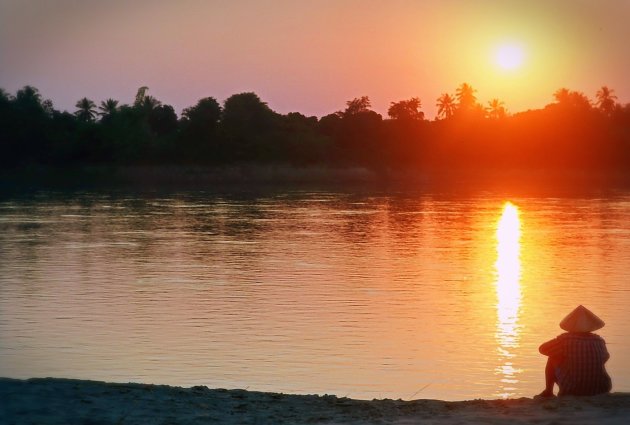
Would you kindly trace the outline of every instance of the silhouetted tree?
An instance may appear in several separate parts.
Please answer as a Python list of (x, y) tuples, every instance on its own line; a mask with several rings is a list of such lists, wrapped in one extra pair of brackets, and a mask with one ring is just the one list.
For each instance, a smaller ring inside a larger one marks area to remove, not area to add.
[(370, 111), (371, 103), (368, 96), (363, 96), (346, 102), (347, 108), (341, 113), (345, 116), (368, 112)]
[[(457, 99), (445, 93), (437, 99), (438, 114), (435, 122), (424, 121), (420, 100), (416, 98), (391, 103), (388, 112), (391, 119), (385, 121), (372, 109), (369, 97), (363, 96), (346, 102), (344, 110), (317, 119), (295, 112), (284, 115), (276, 114), (254, 93), (237, 93), (226, 100), (223, 109), (214, 98), (208, 97), (185, 109), (179, 122), (173, 107), (146, 95), (147, 87), (140, 87), (133, 106), (121, 105), (111, 98), (101, 102), (98, 110), (91, 100), (84, 98), (78, 102), (76, 114), (54, 110), (52, 101), (43, 99), (35, 87), (25, 86), (12, 96), (0, 88), (0, 163), (5, 170), (32, 164), (127, 164), (188, 162), (201, 163), (226, 163), (232, 161), (311, 163), (362, 164), (387, 173), (386, 167), (505, 168), (509, 167), (627, 171), (630, 160), (630, 105), (618, 106), (613, 90), (604, 86), (597, 93), (596, 110), (584, 93), (563, 88), (553, 94), (555, 102), (539, 109), (508, 115), (501, 100), (492, 99), (485, 110), (476, 100), (474, 89), (467, 84), (458, 87)], [(477, 119), (483, 117), (486, 109), (491, 120)], [(95, 123), (96, 110), (103, 119)], [(440, 120), (454, 115), (454, 119)]]
[(0, 105), (4, 105), (8, 104), (11, 98), (11, 97), (4, 89), (0, 88)]
[(456, 109), (456, 105), (455, 98), (447, 93), (443, 93), (437, 100), (436, 106), (438, 107), (438, 112), (437, 114), (439, 118), (450, 118), (454, 113)]
[(319, 131), (319, 122), (316, 116), (306, 116), (297, 112), (292, 112), (280, 117), (281, 121), (279, 135), (281, 142), (283, 152), (282, 156), (278, 159), (300, 165), (317, 163), (326, 160), (332, 160), (331, 156), (326, 155), (330, 153), (331, 143), (330, 138), (322, 135)]
[(105, 142), (106, 149), (106, 153), (114, 163), (130, 164), (147, 162), (154, 156), (155, 152), (153, 140), (155, 136), (152, 131), (149, 122), (149, 112), (139, 107), (123, 105), (113, 114), (109, 116), (105, 121), (101, 132)]
[(18, 165), (31, 162), (48, 162), (50, 155), (50, 139), (48, 133), (48, 126), (50, 118), (43, 105), (39, 91), (34, 87), (28, 85), (17, 91), (16, 96), (10, 100), (2, 131), (6, 134), (2, 137), (5, 145), (3, 162), (13, 165)]
[(494, 98), (488, 102), (488, 107), (486, 108), (489, 118), (494, 119), (498, 119), (503, 118), (507, 115), (507, 111), (506, 111), (504, 102), (498, 99)]
[(606, 86), (602, 86), (596, 93), (597, 103), (598, 108), (607, 116), (611, 116), (617, 105), (616, 102), (617, 96), (613, 94), (614, 90), (611, 89)]
[(571, 98), (572, 104), (576, 107), (585, 109), (589, 109), (593, 106), (590, 100), (585, 94), (581, 92), (580, 92), (575, 91), (571, 92)]
[(13, 105), (13, 98), (4, 89), (0, 89), (0, 165), (7, 165), (12, 163), (16, 160), (15, 155), (16, 153), (12, 150), (13, 146), (13, 135), (15, 131), (14, 125), (15, 117), (15, 111)]
[(420, 111), (421, 106), (421, 102), (419, 98), (414, 97), (408, 100), (404, 100), (397, 102), (391, 102), (390, 106), (388, 110), (388, 115), (393, 119), (397, 120), (416, 121), (420, 121), (424, 119), (424, 112)]
[(207, 97), (199, 100), (196, 105), (183, 110), (182, 115), (182, 120), (184, 124), (192, 128), (200, 135), (204, 133), (210, 133), (215, 131), (221, 117), (222, 108), (214, 97)]
[(142, 101), (138, 104), (135, 106), (143, 110), (148, 113), (150, 112), (161, 105), (161, 102), (152, 96), (148, 95), (143, 97)]
[(78, 110), (74, 112), (78, 120), (84, 122), (90, 122), (94, 121), (96, 114), (96, 106), (94, 102), (88, 98), (84, 97), (78, 101), (75, 106)]
[(176, 132), (178, 125), (178, 119), (176, 113), (171, 105), (163, 105), (161, 104), (151, 109), (148, 116), (148, 122), (152, 132), (159, 136), (167, 135)]
[(476, 90), (471, 87), (468, 83), (463, 83), (456, 89), (456, 98), (458, 102), (458, 108), (461, 110), (472, 110), (477, 104), (477, 100), (475, 94)]
[(317, 128), (319, 133), (334, 139), (337, 137), (341, 126), (342, 118), (342, 112), (335, 112), (321, 117), (318, 123)]
[(25, 106), (28, 108), (39, 108), (41, 103), (41, 96), (37, 88), (28, 85), (21, 88), (23, 89), (18, 90), (15, 99), (16, 105), (20, 108), (24, 108)]
[(148, 92), (148, 87), (144, 86), (143, 86), (138, 89), (138, 90), (135, 97), (134, 106), (138, 107), (143, 103), (147, 90)]
[(51, 118), (54, 112), (54, 107), (53, 103), (51, 99), (47, 99), (43, 101), (42, 102), (42, 107), (45, 113)]
[(424, 113), (420, 110), (421, 106), (421, 102), (419, 98), (415, 97), (410, 99), (391, 103), (388, 112), (391, 119), (382, 123), (383, 131), (382, 139), (377, 147), (376, 151), (379, 152), (380, 161), (388, 166), (396, 167), (401, 166), (412, 166), (418, 159), (422, 150), (421, 144), (425, 128)]
[(584, 93), (576, 91), (572, 91), (565, 88), (561, 88), (554, 92), (554, 97), (558, 105), (565, 108), (569, 108), (586, 110), (591, 108), (591, 103), (587, 96)]
[(372, 164), (381, 153), (380, 149), (383, 147), (383, 134), (382, 119), (381, 115), (370, 109), (371, 103), (368, 96), (363, 96), (346, 102), (346, 109), (340, 113), (341, 120), (335, 141), (343, 160), (350, 162), (356, 162), (364, 164)]
[(227, 142), (231, 145), (230, 150), (234, 160), (250, 160), (258, 158), (265, 160), (269, 160), (277, 150), (278, 146), (274, 144), (274, 134), (278, 124), (278, 116), (255, 93), (247, 92), (230, 96), (224, 103), (221, 124)]
[(565, 88), (560, 88), (553, 93), (554, 98), (558, 104), (565, 104), (567, 105), (571, 103), (571, 94), (570, 96), (571, 91), (569, 89)]
[(196, 105), (183, 110), (180, 121), (181, 133), (180, 140), (181, 150), (177, 156), (188, 162), (216, 162), (225, 160), (225, 153), (219, 139), (218, 129), (222, 111), (221, 107), (215, 98), (211, 97), (207, 97), (199, 100)]
[(109, 98), (106, 100), (101, 102), (100, 106), (98, 108), (100, 112), (97, 113), (103, 118), (100, 119), (106, 119), (114, 114), (118, 111), (118, 107), (119, 101)]
[[(51, 162), (56, 165), (64, 165), (76, 163), (81, 160), (77, 152), (80, 150), (78, 140), (80, 133), (78, 128), (80, 124), (75, 115), (66, 111), (62, 112), (54, 110), (52, 116), (50, 124), (48, 128), (48, 134), (51, 139), (51, 150), (50, 154)], [(104, 161), (112, 159), (107, 157), (100, 159)]]

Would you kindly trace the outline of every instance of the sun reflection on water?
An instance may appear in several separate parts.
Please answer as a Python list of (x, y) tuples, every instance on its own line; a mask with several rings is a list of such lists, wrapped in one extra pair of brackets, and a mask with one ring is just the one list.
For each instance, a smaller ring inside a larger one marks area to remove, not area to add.
[(504, 398), (512, 396), (515, 389), (514, 385), (518, 382), (517, 376), (521, 371), (513, 367), (514, 350), (519, 344), (519, 311), (522, 297), (520, 283), (521, 274), (520, 251), (521, 225), (518, 207), (507, 201), (497, 225), (496, 235), (497, 243), (496, 278), (497, 308), (497, 323), (496, 338), (498, 343), (499, 363), (495, 372), (501, 377), (501, 385), (498, 395)]

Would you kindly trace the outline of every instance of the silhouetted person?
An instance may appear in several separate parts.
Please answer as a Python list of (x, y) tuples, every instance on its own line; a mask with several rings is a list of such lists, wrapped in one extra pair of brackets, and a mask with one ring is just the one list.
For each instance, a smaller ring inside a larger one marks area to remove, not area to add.
[(539, 348), (540, 353), (549, 357), (545, 370), (545, 389), (539, 396), (546, 397), (553, 397), (554, 384), (558, 385), (559, 389), (558, 396), (573, 395), (583, 396), (607, 393), (611, 390), (611, 379), (605, 368), (605, 363), (610, 357), (603, 338), (591, 332), (603, 328), (604, 322), (588, 309), (580, 305), (575, 309), (560, 322), (560, 327), (568, 332), (542, 344)]

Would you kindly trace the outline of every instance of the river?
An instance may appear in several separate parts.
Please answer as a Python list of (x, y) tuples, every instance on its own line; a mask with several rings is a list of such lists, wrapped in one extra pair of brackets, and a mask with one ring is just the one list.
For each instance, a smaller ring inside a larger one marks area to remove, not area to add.
[(545, 358), (538, 353), (538, 345), (562, 332), (557, 323), (576, 306), (583, 303), (608, 323), (598, 333), (606, 339), (611, 358), (607, 365), (615, 391), (630, 391), (630, 241), (630, 191), (527, 195), (478, 191), (457, 192), (353, 190), (281, 190), (257, 192), (214, 193), (199, 191), (158, 193), (46, 192), (0, 199), (0, 376), (19, 378), (50, 376), (124, 382), (161, 383), (296, 393), (325, 393), (356, 398), (432, 398), (452, 400), (530, 396), (542, 391)]

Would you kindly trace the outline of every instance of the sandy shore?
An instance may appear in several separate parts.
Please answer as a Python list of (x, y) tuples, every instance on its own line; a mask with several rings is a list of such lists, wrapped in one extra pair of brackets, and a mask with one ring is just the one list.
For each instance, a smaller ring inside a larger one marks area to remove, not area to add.
[(398, 400), (380, 400), (364, 401), (325, 395), (291, 395), (240, 390), (209, 389), (205, 387), (182, 388), (159, 385), (123, 384), (47, 378), (41, 379), (19, 380), (0, 378), (0, 424), (83, 424), (87, 425), (124, 424), (312, 424), (509, 424), (630, 424), (630, 393), (623, 393), (583, 398), (570, 397), (541, 400), (526, 398), (507, 400), (479, 400), (452, 402), (433, 400), (402, 401)]

